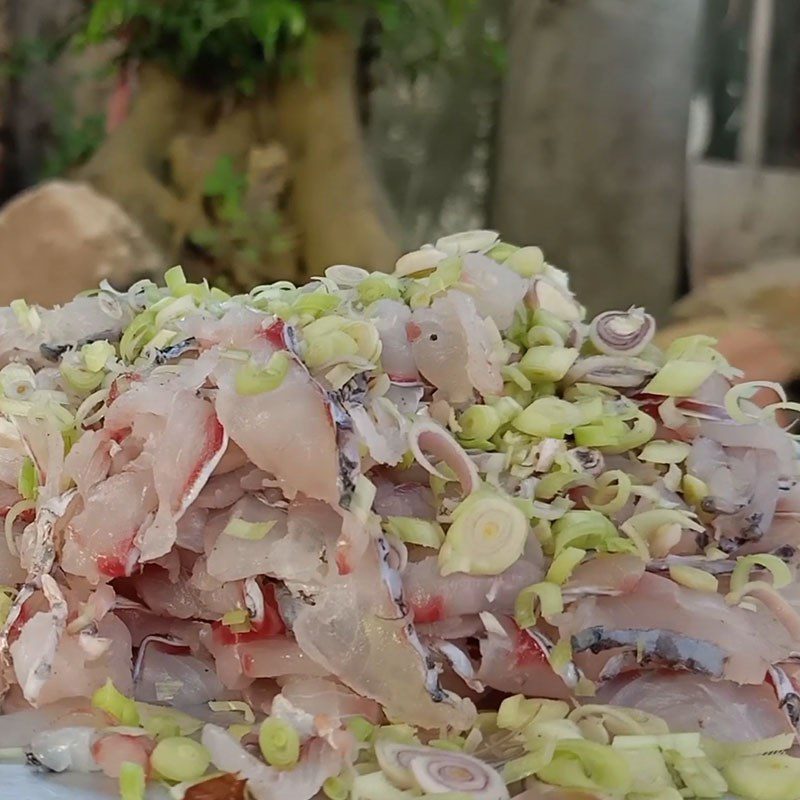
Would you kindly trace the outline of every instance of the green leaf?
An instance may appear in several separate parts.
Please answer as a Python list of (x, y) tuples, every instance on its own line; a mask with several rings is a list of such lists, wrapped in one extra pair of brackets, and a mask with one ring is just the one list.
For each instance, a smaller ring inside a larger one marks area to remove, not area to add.
[(261, 44), (266, 53), (275, 53), (282, 35), (288, 35), (289, 38), (298, 39), (306, 32), (307, 26), (306, 14), (302, 6), (295, 0), (253, 0), (250, 5), (249, 22), (251, 30)]
[(235, 169), (232, 157), (228, 155), (223, 155), (218, 158), (212, 170), (206, 177), (204, 187), (205, 194), (211, 197), (227, 197), (234, 193), (241, 194), (244, 189), (245, 180), (243, 175)]
[(217, 245), (220, 239), (219, 233), (212, 228), (202, 228), (194, 230), (189, 233), (189, 240), (201, 248), (212, 249)]
[(125, 0), (95, 0), (86, 26), (85, 37), (88, 42), (96, 43), (102, 40), (111, 30), (124, 22), (125, 12)]

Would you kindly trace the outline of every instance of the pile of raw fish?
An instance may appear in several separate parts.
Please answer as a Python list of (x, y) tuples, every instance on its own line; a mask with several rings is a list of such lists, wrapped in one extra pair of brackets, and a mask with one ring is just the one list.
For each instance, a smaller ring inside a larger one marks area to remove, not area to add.
[[(800, 592), (795, 578), (800, 542), (800, 491), (790, 403), (778, 385), (744, 383), (706, 336), (689, 336), (660, 351), (653, 343), (655, 320), (641, 308), (604, 312), (591, 320), (539, 248), (503, 244), (491, 230), (450, 235), (400, 258), (392, 275), (339, 264), (301, 288), (281, 281), (235, 297), (170, 269), (163, 287), (144, 279), (123, 293), (106, 284), (52, 310), (16, 301), (0, 311), (0, 499), (5, 535), (0, 537), (0, 757), (25, 759), (37, 769), (97, 771), (118, 779), (123, 798), (135, 800), (161, 782), (175, 799), (344, 800), (567, 798), (579, 791), (601, 797), (665, 800), (736, 795), (762, 800), (800, 798), (800, 760), (791, 756), (800, 720)], [(752, 401), (758, 389), (776, 395), (768, 406)]]

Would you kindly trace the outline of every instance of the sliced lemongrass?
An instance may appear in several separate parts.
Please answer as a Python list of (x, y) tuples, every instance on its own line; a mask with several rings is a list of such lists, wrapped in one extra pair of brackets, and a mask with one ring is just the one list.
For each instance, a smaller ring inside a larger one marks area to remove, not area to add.
[(563, 322), (579, 322), (583, 316), (584, 310), (576, 300), (565, 290), (542, 278), (535, 278), (530, 289), (527, 294), (525, 300), (527, 305), (536, 311), (545, 311)]
[(528, 698), (520, 694), (505, 698), (501, 703), (496, 714), (495, 722), (498, 728), (516, 731), (521, 730), (531, 723), (564, 719), (569, 712), (569, 706), (565, 701), (536, 698)]
[(596, 490), (590, 500), (585, 501), (589, 509), (594, 510), (606, 515), (613, 515), (620, 511), (628, 502), (631, 496), (632, 482), (630, 477), (624, 470), (610, 470), (603, 473), (595, 481)]
[(486, 401), (495, 411), (499, 417), (501, 425), (505, 425), (525, 409), (511, 397), (500, 397), (498, 398), (490, 398)]
[(17, 592), (13, 587), (7, 586), (0, 586), (0, 628), (4, 625), (13, 606)]
[(324, 289), (320, 289), (313, 291), (301, 291), (283, 315), (286, 319), (299, 318), (305, 321), (309, 319), (316, 319), (337, 309), (341, 302), (341, 298)]
[(740, 757), (731, 761), (722, 767), (722, 773), (727, 783), (728, 790), (733, 794), (753, 800), (795, 800), (800, 792), (800, 759), (785, 755), (759, 755)]
[(387, 517), (385, 527), (386, 532), (394, 535), (404, 542), (438, 550), (441, 546), (445, 539), (445, 534), (440, 524), (434, 521), (411, 517), (395, 517)]
[(564, 341), (559, 332), (552, 328), (540, 325), (535, 325), (528, 329), (525, 335), (525, 343), (528, 348), (533, 348), (539, 346), (550, 346), (564, 348)]
[(571, 576), (576, 566), (581, 563), (588, 551), (580, 548), (568, 546), (563, 549), (553, 560), (545, 576), (545, 580), (558, 585), (563, 585)]
[(235, 387), (238, 394), (244, 396), (257, 395), (278, 388), (282, 383), (288, 371), (290, 360), (288, 355), (281, 350), (272, 354), (266, 366), (261, 367), (250, 362), (241, 366), (235, 376)]
[(507, 242), (499, 241), (489, 249), (485, 254), (499, 263), (504, 263), (509, 256), (521, 248)]
[(775, 754), (792, 749), (796, 740), (796, 734), (787, 732), (763, 739), (747, 741), (720, 741), (707, 739), (703, 741), (703, 748), (711, 760), (718, 767), (735, 759), (743, 757)]
[(677, 441), (651, 440), (644, 447), (637, 457), (642, 461), (660, 464), (678, 464), (685, 460), (688, 456), (691, 450), (691, 446), (685, 442)]
[(636, 709), (619, 707), (611, 705), (585, 704), (570, 712), (569, 719), (575, 722), (579, 722), (589, 717), (595, 716), (602, 719), (609, 732), (614, 736), (625, 735), (657, 735), (669, 733), (668, 725), (663, 719), (647, 712)]
[(573, 404), (555, 397), (543, 397), (533, 401), (523, 412), (515, 417), (512, 422), (513, 427), (529, 435), (545, 438), (554, 438), (561, 439), (582, 422), (580, 410)]
[(60, 366), (60, 371), (67, 384), (75, 391), (81, 393), (90, 393), (99, 387), (102, 383), (105, 377), (102, 372), (93, 372), (75, 367), (66, 362), (62, 362)]
[(250, 705), (244, 701), (224, 700), (218, 701), (208, 701), (209, 709), (216, 712), (241, 712), (246, 723), (251, 724), (255, 722), (255, 715)]
[(407, 289), (407, 302), (412, 309), (428, 307), (434, 298), (456, 284), (460, 280), (462, 269), (462, 263), (460, 257), (451, 256), (437, 263), (433, 272), (425, 278), (411, 280)]
[(245, 736), (251, 733), (255, 729), (254, 725), (243, 723), (234, 723), (229, 725), (226, 730), (233, 737), (240, 741)]
[(699, 757), (688, 757), (680, 756), (669, 758), (671, 768), (676, 771), (685, 787), (694, 796), (700, 798), (721, 798), (728, 790), (728, 784), (724, 777), (705, 756)]
[(41, 318), (36, 308), (28, 306), (27, 302), (23, 299), (15, 299), (8, 304), (14, 313), (21, 328), (28, 334), (36, 334), (41, 327)]
[(539, 345), (529, 348), (518, 365), (520, 370), (533, 381), (560, 381), (578, 358), (578, 350), (557, 345)]
[(361, 716), (355, 716), (348, 719), (346, 725), (347, 729), (352, 733), (359, 742), (366, 742), (372, 739), (376, 729), (376, 726), (368, 721), (367, 719)]
[(746, 556), (739, 557), (730, 579), (730, 589), (732, 593), (739, 593), (749, 581), (752, 570), (757, 567), (762, 567), (771, 573), (773, 580), (772, 584), (774, 588), (779, 589), (789, 585), (792, 581), (792, 573), (786, 563), (775, 555), (767, 554), (754, 554)]
[(293, 727), (283, 720), (273, 717), (269, 717), (262, 722), (259, 731), (259, 746), (264, 758), (271, 766), (279, 768), (290, 768), (298, 763), (300, 752), (300, 741), (298, 733)]
[(394, 275), (398, 277), (403, 277), (433, 270), (437, 265), (441, 261), (448, 257), (448, 253), (441, 251), (431, 246), (422, 248), (419, 250), (407, 253), (399, 258), (395, 265)]
[(515, 621), (520, 628), (529, 628), (534, 626), (540, 615), (549, 622), (556, 615), (563, 611), (564, 605), (560, 587), (556, 584), (548, 582), (541, 582), (529, 586), (519, 592), (515, 602)]
[(351, 791), (353, 784), (353, 775), (346, 773), (342, 773), (339, 775), (328, 778), (323, 782), (322, 790), (325, 796), (331, 800), (348, 800), (351, 796)]
[(561, 740), (557, 743), (552, 761), (536, 774), (540, 780), (560, 786), (625, 794), (631, 786), (631, 776), (627, 761), (610, 747), (579, 739), (573, 740)]
[(597, 511), (587, 510), (569, 511), (562, 517), (554, 522), (552, 526), (554, 538), (554, 555), (556, 556), (568, 547), (576, 547), (587, 550), (591, 549), (601, 550), (608, 539), (617, 536), (617, 529), (609, 519)]
[(657, 423), (655, 419), (643, 411), (637, 411), (630, 429), (625, 433), (620, 442), (606, 447), (600, 448), (603, 452), (611, 454), (618, 454), (640, 447), (652, 439), (657, 430)]
[(35, 500), (38, 492), (39, 482), (39, 475), (38, 470), (32, 459), (26, 456), (19, 471), (17, 487), (19, 493), (24, 500), (30, 501)]
[(529, 530), (528, 522), (525, 516), (507, 496), (489, 489), (485, 489), (472, 493), (458, 505), (453, 513), (453, 519), (439, 554), (439, 565), (442, 576), (457, 572), (464, 572), (477, 575), (498, 575), (521, 558)]
[(691, 397), (707, 379), (717, 370), (713, 363), (699, 361), (673, 360), (665, 364), (643, 389), (645, 393), (668, 396)]
[(651, 735), (619, 735), (615, 737), (612, 743), (613, 748), (639, 749), (645, 747), (655, 746), (665, 751), (674, 751), (687, 757), (700, 757), (704, 755), (701, 745), (701, 737), (699, 733), (692, 732), (684, 733), (670, 733)]
[(370, 762), (366, 764), (357, 764), (354, 769), (356, 774), (354, 778), (350, 789), (349, 800), (408, 800), (411, 796), (407, 791), (399, 789), (391, 783), (383, 773), (378, 770), (378, 765)]
[(704, 481), (694, 476), (686, 474), (682, 477), (681, 486), (684, 498), (688, 504), (694, 507), (699, 507), (703, 499), (709, 495), (709, 487)]
[[(776, 412), (781, 410), (792, 411), (800, 415), (800, 403), (791, 401), (779, 402), (765, 406), (761, 412), (760, 419), (775, 420), (775, 416)], [(796, 419), (793, 422), (786, 426), (785, 430), (789, 430), (796, 423)]]
[(760, 418), (762, 408), (754, 407), (755, 413), (750, 413), (741, 407), (740, 401), (751, 397), (760, 389), (767, 389), (773, 391), (779, 398), (781, 402), (786, 402), (788, 398), (784, 389), (779, 383), (768, 381), (749, 381), (732, 386), (725, 394), (724, 405), (728, 415), (734, 420), (743, 424), (755, 422)]
[(589, 334), (590, 341), (600, 353), (613, 356), (621, 355), (636, 356), (646, 348), (655, 333), (655, 319), (640, 308), (633, 307), (626, 312), (618, 311), (606, 311), (595, 317), (590, 325)]
[(140, 764), (126, 761), (121, 764), (119, 771), (119, 792), (121, 800), (144, 800), (146, 779), (143, 767)]
[(594, 481), (592, 477), (584, 473), (568, 471), (556, 471), (544, 475), (536, 485), (534, 490), (534, 494), (537, 500), (551, 500), (558, 494), (563, 492), (568, 488), (573, 488), (577, 486), (594, 486)]
[(395, 277), (387, 275), (373, 274), (358, 283), (356, 287), (356, 292), (360, 300), (364, 306), (368, 306), (375, 302), (384, 299), (393, 299), (398, 300), (402, 297), (399, 282)]
[(435, 249), (450, 255), (459, 255), (471, 252), (480, 252), (490, 249), (499, 239), (499, 235), (496, 231), (488, 230), (471, 230), (440, 237), (435, 243)]
[(82, 345), (81, 352), (86, 369), (90, 372), (100, 372), (105, 368), (108, 361), (114, 358), (116, 354), (114, 346), (104, 339)]
[(575, 428), (574, 433), (575, 442), (578, 446), (596, 448), (620, 448), (628, 436), (630, 430), (623, 420), (617, 417), (604, 417), (590, 424), (583, 424)]
[[(501, 374), (505, 382), (511, 382), (522, 390), (527, 392), (531, 390), (532, 384), (530, 380), (517, 365), (505, 365), (501, 367)], [(520, 406), (520, 411), (523, 409)]]
[[(501, 262), (507, 267), (524, 277), (529, 278), (542, 272), (545, 267), (545, 261), (543, 253), (539, 247), (533, 246), (528, 246), (517, 248)], [(497, 260), (498, 256), (494, 255), (495, 251), (504, 244), (494, 246), (488, 254)]]
[(138, 710), (135, 701), (118, 691), (111, 680), (107, 679), (103, 687), (96, 690), (92, 696), (92, 705), (109, 714), (117, 720), (121, 725), (135, 727), (139, 725), (140, 719)]
[(168, 780), (178, 782), (191, 781), (203, 776), (210, 764), (210, 755), (207, 749), (200, 743), (187, 737), (178, 736), (165, 738), (158, 742), (150, 757), (150, 762), (153, 768), (162, 776)]
[(669, 359), (681, 359), (683, 358), (694, 359), (700, 356), (699, 360), (708, 360), (709, 353), (719, 341), (716, 338), (702, 334), (697, 334), (677, 338), (666, 347), (665, 355)]
[(553, 738), (542, 739), (533, 751), (509, 761), (504, 765), (502, 774), (505, 781), (510, 784), (533, 776), (550, 763), (555, 752), (557, 740)]
[(263, 540), (272, 528), (277, 524), (277, 520), (269, 520), (261, 522), (248, 522), (240, 518), (232, 518), (226, 525), (222, 532), (222, 534), (245, 540), (256, 541)]
[[(236, 626), (248, 624), (250, 619), (249, 612), (243, 608), (237, 608), (223, 614), (221, 621), (223, 625), (230, 626)], [(218, 702), (224, 704), (219, 710), (228, 710), (227, 703), (229, 701), (209, 701), (216, 703)]]
[(636, 750), (616, 750), (628, 764), (631, 775), (631, 786), (627, 798), (631, 797), (631, 793), (653, 794), (657, 792), (671, 789), (676, 792), (670, 771), (663, 753), (656, 747), (649, 747)]
[(488, 440), (495, 434), (502, 424), (501, 416), (494, 407), (487, 405), (475, 405), (470, 407), (461, 414), (458, 420), (461, 431), (461, 438), (469, 440)]
[(669, 565), (669, 572), (670, 578), (677, 583), (692, 589), (708, 592), (716, 592), (718, 589), (718, 579), (713, 575), (699, 568), (683, 565)]
[(326, 277), (334, 281), (338, 286), (346, 288), (354, 287), (364, 280), (370, 277), (372, 273), (362, 268), (348, 265), (338, 264), (326, 268), (324, 273)]

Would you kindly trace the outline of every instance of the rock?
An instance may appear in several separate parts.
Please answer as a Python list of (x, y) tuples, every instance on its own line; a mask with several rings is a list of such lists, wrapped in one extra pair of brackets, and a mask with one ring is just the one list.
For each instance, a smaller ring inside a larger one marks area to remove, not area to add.
[(660, 346), (666, 346), (677, 337), (702, 333), (718, 338), (718, 349), (736, 366), (745, 371), (744, 379), (786, 382), (800, 377), (800, 318), (797, 313), (800, 302), (800, 257), (788, 257), (757, 263), (736, 273), (714, 277), (695, 289), (678, 303), (673, 310), (675, 321), (659, 332), (657, 339)]
[(143, 275), (161, 271), (166, 265), (163, 257), (132, 219), (115, 203), (84, 184), (64, 181), (52, 181), (22, 193), (0, 210), (0, 304), (6, 304), (18, 296), (43, 305), (63, 303), (82, 290), (95, 286), (106, 277), (115, 285), (122, 286)]

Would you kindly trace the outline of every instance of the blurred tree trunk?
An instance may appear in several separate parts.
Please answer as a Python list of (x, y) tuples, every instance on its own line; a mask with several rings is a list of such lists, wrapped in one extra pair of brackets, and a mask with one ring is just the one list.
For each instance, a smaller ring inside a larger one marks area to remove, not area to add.
[(579, 2), (554, 2), (550, 0), (514, 0), (509, 23), (509, 65), (502, 96), (491, 221), (507, 240), (540, 244), (549, 260), (571, 271), (573, 287), (592, 311), (641, 303), (662, 316), (675, 298), (678, 279), (688, 111), (692, 86), (695, 39), (701, 5), (697, 0), (586, 0)]
[[(9, 183), (9, 155), (10, 135), (8, 127), (9, 121), (10, 81), (8, 75), (0, 74), (0, 203), (10, 190)], [(9, 0), (0, 0), (0, 65), (9, 53), (11, 42), (9, 26)]]
[[(111, 64), (118, 47), (113, 43), (77, 51), (68, 49), (57, 58), (33, 62), (20, 74), (14, 76), (11, 94), (12, 111), (7, 121), (13, 149), (14, 189), (21, 189), (34, 184), (43, 177), (48, 156), (58, 145), (58, 139), (65, 139), (89, 116), (102, 116), (113, 78)], [(83, 0), (0, 0), (7, 5), (9, 39), (16, 45), (57, 41), (67, 37), (77, 14), (84, 8)]]
[[(390, 270), (400, 252), (391, 210), (369, 162), (358, 113), (355, 42), (343, 32), (330, 31), (316, 35), (307, 47), (307, 73), (282, 80), (275, 91), (266, 90), (251, 99), (206, 93), (147, 63), (139, 70), (138, 87), (128, 115), (76, 175), (119, 203), (137, 219), (151, 237), (177, 260), (201, 270), (226, 270), (240, 287), (268, 279), (303, 280), (337, 262)], [(219, 257), (210, 266), (205, 255), (198, 260), (196, 248), (184, 248), (194, 231), (215, 227), (204, 202), (204, 182), (222, 155), (231, 159), (235, 169), (246, 175), (250, 186), (264, 178), (269, 202), (261, 204), (257, 212), (274, 213), (281, 227), (276, 233), (286, 245), (281, 252), (237, 269), (235, 255)]]

